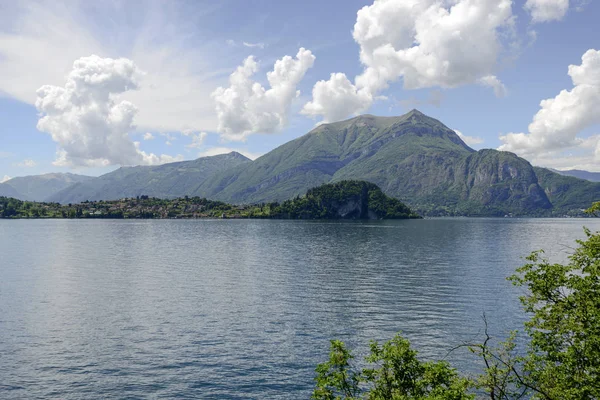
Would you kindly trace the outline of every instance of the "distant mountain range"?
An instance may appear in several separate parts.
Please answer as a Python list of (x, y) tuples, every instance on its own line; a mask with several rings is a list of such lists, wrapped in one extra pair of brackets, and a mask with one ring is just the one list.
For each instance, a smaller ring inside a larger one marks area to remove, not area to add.
[(557, 173), (561, 175), (574, 177), (594, 182), (600, 182), (600, 172), (592, 172), (581, 170), (575, 170), (577, 169), (569, 170), (563, 170), (549, 169), (552, 171)]
[(46, 201), (52, 196), (58, 192), (75, 184), (92, 180), (97, 178), (87, 176), (68, 173), (52, 173), (48, 174), (21, 177), (17, 177), (0, 184), (0, 196), (11, 197), (22, 200), (35, 201)]
[(83, 181), (70, 186), (48, 197), (47, 201), (63, 203), (79, 203), (86, 200), (94, 201), (99, 200), (113, 200), (144, 195), (161, 198), (176, 198), (199, 193), (199, 188), (206, 180), (219, 173), (247, 164), (251, 163), (251, 160), (236, 152), (226, 154), (196, 159), (197, 160), (172, 163), (154, 166), (123, 167), (94, 179)]
[[(186, 196), (199, 196), (231, 203), (260, 203), (285, 200), (304, 194), (309, 189), (323, 184), (345, 180), (364, 180), (376, 184), (388, 195), (398, 198), (423, 215), (523, 216), (576, 215), (600, 198), (600, 184), (564, 175), (542, 168), (535, 168), (527, 161), (512, 153), (489, 150), (476, 151), (467, 146), (454, 131), (435, 119), (414, 110), (400, 117), (380, 117), (365, 115), (335, 123), (321, 125), (305, 135), (281, 146), (253, 161), (235, 152), (228, 154), (151, 167), (124, 167), (97, 178), (79, 177), (77, 181), (47, 195), (44, 200), (65, 203), (76, 203), (88, 200), (109, 200), (142, 195), (167, 198)], [(4, 183), (20, 192), (10, 181)]]

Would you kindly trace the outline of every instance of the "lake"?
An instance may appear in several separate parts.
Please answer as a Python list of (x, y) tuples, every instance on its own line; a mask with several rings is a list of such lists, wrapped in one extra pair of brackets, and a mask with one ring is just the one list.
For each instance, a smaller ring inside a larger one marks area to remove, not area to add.
[(46, 398), (77, 399), (130, 398), (301, 399), (311, 396), (315, 365), (326, 360), (330, 339), (342, 339), (362, 357), (371, 339), (386, 340), (401, 330), (425, 358), (445, 357), (465, 371), (476, 368), (468, 351), (448, 351), (460, 343), (481, 339), (484, 312), (493, 333), (502, 337), (508, 330), (520, 328), (524, 317), (517, 297), (522, 291), (505, 280), (531, 251), (544, 248), (551, 261), (564, 261), (575, 246), (574, 238), (584, 238), (582, 226), (600, 231), (600, 221), (588, 219), (481, 219), (460, 218), (400, 221), (332, 222), (248, 220), (0, 220), (0, 399)]

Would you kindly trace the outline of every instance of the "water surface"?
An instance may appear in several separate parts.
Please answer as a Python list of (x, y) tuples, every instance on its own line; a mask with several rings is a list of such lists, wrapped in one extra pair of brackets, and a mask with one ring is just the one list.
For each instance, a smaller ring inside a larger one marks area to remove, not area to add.
[[(354, 222), (313, 222), (248, 220), (146, 221), (86, 220), (30, 220), (0, 221), (0, 399), (42, 398), (85, 399), (134, 398), (307, 399), (313, 386), (314, 367), (326, 358), (330, 339), (340, 338), (363, 354), (370, 339), (387, 340), (401, 330), (426, 358), (446, 357), (450, 348), (465, 341), (481, 338), (483, 312), (497, 335), (522, 326), (523, 315), (516, 297), (522, 292), (505, 280), (532, 250), (545, 248), (551, 260), (564, 261), (575, 245), (574, 239), (583, 237), (582, 225), (600, 230), (597, 220), (553, 219), (463, 219), (406, 221)], [(465, 371), (474, 368), (467, 352), (453, 352), (448, 358)]]

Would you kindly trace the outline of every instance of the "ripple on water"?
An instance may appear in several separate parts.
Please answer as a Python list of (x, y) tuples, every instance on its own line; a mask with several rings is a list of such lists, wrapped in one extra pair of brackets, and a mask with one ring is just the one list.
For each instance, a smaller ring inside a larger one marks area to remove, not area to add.
[[(274, 221), (0, 221), (0, 399), (44, 398), (83, 399), (122, 398), (168, 398), (289, 399), (308, 398), (313, 384), (314, 366), (326, 358), (330, 339), (341, 338), (363, 355), (370, 339), (386, 340), (401, 330), (426, 357), (445, 357), (452, 346), (480, 336), (484, 311), (495, 334), (520, 327), (523, 317), (517, 300), (518, 290), (504, 280), (531, 250), (546, 248), (550, 257), (563, 262), (576, 237), (582, 238), (582, 223), (599, 230), (596, 220), (439, 219), (435, 220), (353, 223)], [(473, 368), (468, 354), (453, 352), (448, 358), (462, 368)]]

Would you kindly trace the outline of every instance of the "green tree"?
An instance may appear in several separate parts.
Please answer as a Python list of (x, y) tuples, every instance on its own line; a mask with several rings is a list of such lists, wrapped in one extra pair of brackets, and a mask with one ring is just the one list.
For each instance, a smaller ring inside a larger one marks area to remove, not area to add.
[(370, 366), (359, 371), (351, 368), (352, 353), (339, 341), (332, 341), (329, 361), (319, 365), (317, 369), (316, 385), (312, 398), (316, 400), (352, 400), (356, 399), (375, 400), (462, 400), (473, 399), (474, 395), (468, 393), (470, 384), (468, 379), (460, 377), (456, 371), (446, 361), (428, 362), (420, 361), (415, 350), (410, 347), (409, 341), (398, 335), (382, 345), (375, 342), (371, 343), (370, 354), (365, 360)]
[(543, 252), (535, 252), (527, 258), (529, 262), (517, 270), (517, 274), (510, 278), (516, 285), (526, 287), (529, 292), (520, 298), (525, 310), (533, 315), (526, 325), (526, 331), (530, 338), (528, 353), (524, 360), (524, 371), (527, 375), (527, 383), (539, 389), (533, 398), (574, 400), (595, 399), (600, 398), (600, 233), (593, 234), (585, 228), (587, 239), (578, 241), (579, 246), (571, 257), (568, 265), (552, 264), (542, 257)]
[(600, 212), (600, 202), (594, 202), (591, 207), (587, 210), (586, 211), (587, 214), (597, 216)]

